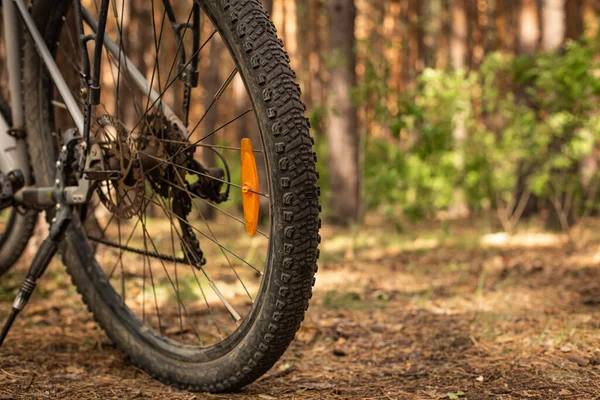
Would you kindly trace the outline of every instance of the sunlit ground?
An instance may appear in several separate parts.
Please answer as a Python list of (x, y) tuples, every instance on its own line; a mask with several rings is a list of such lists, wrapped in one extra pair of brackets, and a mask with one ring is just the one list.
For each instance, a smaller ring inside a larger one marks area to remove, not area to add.
[[(461, 221), (400, 226), (381, 216), (371, 214), (363, 227), (345, 230), (325, 226), (315, 293), (305, 321), (295, 341), (279, 363), (265, 377), (238, 394), (213, 398), (342, 398), (441, 399), (445, 398), (500, 399), (525, 398), (595, 398), (600, 392), (597, 382), (600, 362), (600, 229), (600, 221), (591, 218), (567, 234), (545, 233), (535, 221), (524, 222), (513, 236), (504, 235), (485, 221)], [(11, 333), (2, 354), (0, 396), (41, 396), (78, 398), (92, 389), (99, 397), (194, 398), (194, 395), (161, 385), (130, 365), (93, 321), (57, 261), (47, 273), (34, 299)], [(227, 280), (228, 263), (224, 258), (217, 262), (220, 250), (201, 240), (207, 256), (209, 275), (223, 281), (222, 290), (240, 306), (248, 299), (233, 280)], [(189, 328), (179, 329), (178, 303), (169, 301), (169, 285), (161, 266), (156, 267), (158, 305), (175, 304), (169, 317), (169, 337), (196, 340)], [(194, 317), (205, 328), (212, 324), (199, 287), (187, 283), (183, 270), (179, 281)], [(247, 257), (253, 257), (254, 240), (241, 232), (234, 236), (235, 224), (216, 224), (213, 233), (227, 245), (237, 245)], [(124, 259), (125, 275), (137, 283), (126, 287), (126, 301), (140, 312), (140, 267), (127, 254)], [(2, 279), (2, 311), (7, 312), (26, 265), (23, 261), (12, 274)], [(168, 247), (170, 240), (169, 228), (158, 220), (147, 223), (158, 245)], [(99, 250), (109, 269), (119, 256), (111, 249)], [(235, 270), (251, 279), (253, 274), (234, 263)], [(220, 300), (213, 294), (207, 297), (216, 310)], [(203, 341), (218, 340), (206, 330)], [(145, 312), (152, 316), (153, 294)], [(119, 289), (118, 266), (113, 284)], [(174, 273), (174, 265), (166, 265), (166, 270)], [(208, 293), (207, 283), (199, 286)]]

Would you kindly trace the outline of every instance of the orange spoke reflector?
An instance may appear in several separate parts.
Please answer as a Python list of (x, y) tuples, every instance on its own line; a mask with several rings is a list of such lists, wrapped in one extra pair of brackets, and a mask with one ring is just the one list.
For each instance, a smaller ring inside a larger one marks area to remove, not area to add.
[(255, 236), (257, 229), (259, 214), (259, 206), (260, 202), (259, 195), (259, 181), (255, 157), (250, 138), (244, 138), (241, 142), (241, 179), (243, 208), (246, 231), (249, 236)]

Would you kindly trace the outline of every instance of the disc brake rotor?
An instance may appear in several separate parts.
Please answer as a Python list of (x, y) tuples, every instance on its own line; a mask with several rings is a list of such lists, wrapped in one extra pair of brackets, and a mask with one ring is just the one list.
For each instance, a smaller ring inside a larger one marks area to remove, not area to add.
[(136, 138), (129, 134), (123, 124), (108, 115), (99, 115), (91, 128), (91, 136), (95, 142), (99, 144), (103, 152), (104, 159), (109, 169), (120, 171), (119, 178), (107, 180), (98, 185), (96, 192), (100, 200), (108, 210), (120, 219), (129, 219), (138, 214), (144, 204), (145, 183), (137, 152)]

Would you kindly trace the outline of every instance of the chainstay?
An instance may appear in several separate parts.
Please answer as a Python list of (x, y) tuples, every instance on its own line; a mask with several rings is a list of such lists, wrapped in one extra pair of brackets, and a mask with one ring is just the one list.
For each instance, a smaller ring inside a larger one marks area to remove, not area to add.
[(164, 261), (184, 264), (191, 265), (185, 258), (179, 257), (175, 257), (162, 254), (154, 252), (145, 251), (127, 246), (118, 244), (104, 239), (92, 236), (88, 236), (89, 240), (114, 248), (137, 254), (154, 258)]

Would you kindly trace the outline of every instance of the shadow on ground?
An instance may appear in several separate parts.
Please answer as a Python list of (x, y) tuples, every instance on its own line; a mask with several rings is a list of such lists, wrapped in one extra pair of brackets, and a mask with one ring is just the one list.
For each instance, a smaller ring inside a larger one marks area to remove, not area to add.
[[(251, 399), (334, 398), (430, 399), (597, 398), (600, 394), (600, 304), (599, 239), (591, 233), (577, 243), (568, 237), (528, 232), (513, 237), (482, 235), (481, 231), (462, 224), (442, 230), (427, 228), (408, 235), (374, 225), (353, 234), (332, 230), (324, 230), (323, 259), (320, 267), (314, 299), (302, 329), (283, 359), (266, 376), (240, 393), (216, 396), (188, 393), (162, 385), (129, 364), (95, 324), (58, 264), (53, 265), (34, 300), (12, 331), (0, 358), (0, 399), (23, 398), (101, 399), (116, 398), (190, 399), (195, 398)], [(6, 313), (23, 271), (23, 266), (0, 282), (1, 315)]]

